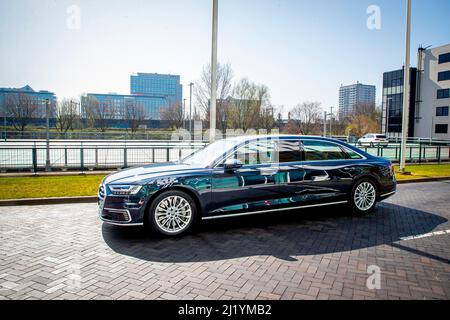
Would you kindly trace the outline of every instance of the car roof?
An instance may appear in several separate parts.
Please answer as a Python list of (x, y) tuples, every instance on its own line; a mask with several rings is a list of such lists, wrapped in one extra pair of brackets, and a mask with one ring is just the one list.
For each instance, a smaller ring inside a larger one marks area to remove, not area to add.
[(304, 139), (318, 139), (331, 141), (335, 142), (340, 140), (320, 136), (306, 135), (284, 134), (275, 134), (271, 135), (267, 134), (265, 135), (246, 135), (233, 137), (225, 138), (224, 140), (234, 141), (237, 142), (241, 142), (259, 139), (267, 139), (272, 138), (270, 139), (283, 138)]

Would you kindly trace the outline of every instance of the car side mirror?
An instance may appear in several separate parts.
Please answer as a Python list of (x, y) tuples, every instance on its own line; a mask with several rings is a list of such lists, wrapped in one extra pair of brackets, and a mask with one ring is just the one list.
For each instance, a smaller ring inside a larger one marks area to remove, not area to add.
[(243, 164), (240, 160), (236, 159), (227, 159), (224, 164), (224, 170), (227, 171), (232, 171), (240, 168), (244, 165)]

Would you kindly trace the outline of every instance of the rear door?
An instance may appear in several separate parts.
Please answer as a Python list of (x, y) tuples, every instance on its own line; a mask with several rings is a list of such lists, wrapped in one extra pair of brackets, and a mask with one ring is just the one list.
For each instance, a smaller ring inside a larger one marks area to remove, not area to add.
[(306, 204), (315, 204), (345, 201), (352, 185), (353, 167), (357, 165), (356, 161), (349, 159), (343, 149), (339, 144), (323, 140), (303, 139), (304, 156), (303, 169), (304, 169), (303, 192)]

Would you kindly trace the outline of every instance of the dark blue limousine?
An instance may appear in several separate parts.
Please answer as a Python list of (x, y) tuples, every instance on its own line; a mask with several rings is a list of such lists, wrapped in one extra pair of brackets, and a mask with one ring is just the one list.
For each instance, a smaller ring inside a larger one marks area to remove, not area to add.
[(376, 203), (394, 194), (396, 190), (396, 182), (392, 165), (389, 160), (368, 154), (355, 147), (340, 141), (322, 137), (287, 135), (261, 135), (230, 138), (217, 141), (178, 162), (154, 164), (131, 168), (108, 175), (101, 183), (98, 194), (99, 216), (104, 222), (122, 226), (145, 225), (164, 235), (179, 235), (189, 230), (195, 222), (199, 220), (223, 218), (313, 207), (341, 204), (348, 204), (349, 209), (359, 214), (370, 213), (374, 208)]

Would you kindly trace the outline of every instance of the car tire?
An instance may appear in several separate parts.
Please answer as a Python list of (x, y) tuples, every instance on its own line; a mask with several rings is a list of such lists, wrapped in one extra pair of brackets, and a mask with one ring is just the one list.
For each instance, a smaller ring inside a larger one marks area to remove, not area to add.
[(197, 207), (194, 200), (185, 192), (177, 190), (170, 190), (172, 191), (163, 192), (154, 199), (148, 210), (147, 219), (146, 224), (151, 227), (151, 230), (165, 236), (176, 236), (187, 233), (191, 230), (197, 215)]
[(378, 197), (378, 189), (375, 183), (370, 179), (364, 178), (357, 181), (354, 185), (351, 192), (349, 201), (352, 211), (357, 214), (367, 214), (372, 212), (376, 206), (377, 201)]
[(370, 142), (370, 147), (374, 147), (374, 143), (372, 142)]

